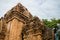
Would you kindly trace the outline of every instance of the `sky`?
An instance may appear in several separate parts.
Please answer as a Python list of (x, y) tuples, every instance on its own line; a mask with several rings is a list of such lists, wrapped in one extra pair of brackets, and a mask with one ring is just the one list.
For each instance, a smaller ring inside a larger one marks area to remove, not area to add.
[(13, 7), (19, 3), (20, 3), (28, 9), (30, 13), (34, 16), (37, 16), (41, 19), (46, 19), (50, 20), (52, 18), (60, 19), (60, 0), (0, 0), (0, 17), (4, 16), (5, 13)]

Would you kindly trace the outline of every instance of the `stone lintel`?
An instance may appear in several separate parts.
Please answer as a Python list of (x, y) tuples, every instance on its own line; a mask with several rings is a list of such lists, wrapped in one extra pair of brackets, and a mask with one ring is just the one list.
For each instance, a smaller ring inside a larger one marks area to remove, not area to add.
[(12, 19), (17, 19), (19, 21), (23, 22), (25, 25), (25, 21), (15, 16), (13, 17), (6, 22), (8, 23), (10, 21), (14, 20)]

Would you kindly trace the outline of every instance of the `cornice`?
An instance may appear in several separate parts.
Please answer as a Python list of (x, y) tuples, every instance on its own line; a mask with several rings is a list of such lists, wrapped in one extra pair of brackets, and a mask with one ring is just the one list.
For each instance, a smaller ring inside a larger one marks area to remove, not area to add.
[(19, 18), (21, 18), (25, 20), (29, 20), (29, 18), (24, 15), (23, 14), (16, 11), (12, 11), (10, 14), (5, 17), (3, 17), (7, 20), (8, 20), (15, 16)]
[(15, 16), (13, 17), (7, 21), (6, 20), (7, 23), (15, 19), (17, 19), (19, 21), (23, 22), (25, 25), (25, 21), (24, 20), (19, 18)]

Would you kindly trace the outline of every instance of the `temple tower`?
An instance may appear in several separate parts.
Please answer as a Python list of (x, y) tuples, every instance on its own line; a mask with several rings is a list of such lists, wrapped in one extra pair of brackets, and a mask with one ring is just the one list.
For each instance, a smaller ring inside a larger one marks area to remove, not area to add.
[(0, 18), (0, 40), (55, 40), (53, 39), (54, 37), (54, 33), (52, 32), (53, 31), (47, 28), (46, 27), (42, 21), (37, 17), (35, 16), (34, 18), (29, 11), (20, 3), (18, 3), (18, 4), (8, 11), (4, 16), (5, 17)]
[(5, 39), (6, 40), (22, 40), (22, 33), (21, 35), (22, 31), (22, 30), (25, 24), (26, 24), (25, 20), (26, 21), (33, 16), (28, 12), (28, 9), (26, 12), (26, 8), (19, 3), (18, 4), (5, 14), (5, 18), (7, 27), (7, 31), (6, 34), (7, 32)]

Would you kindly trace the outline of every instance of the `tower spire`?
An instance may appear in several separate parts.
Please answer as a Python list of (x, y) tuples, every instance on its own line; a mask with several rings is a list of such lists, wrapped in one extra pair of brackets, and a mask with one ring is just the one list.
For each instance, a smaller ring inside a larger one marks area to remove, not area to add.
[(14, 7), (11, 9), (14, 11), (20, 12), (24, 11), (23, 7), (21, 3), (19, 3)]
[(21, 3), (19, 3), (15, 6), (5, 14), (5, 18), (6, 17), (13, 14), (14, 13), (10, 13), (14, 11), (15, 12), (17, 12), (24, 15), (25, 16), (29, 18), (32, 17), (32, 16), (28, 10), (27, 11), (27, 7), (26, 9)]

